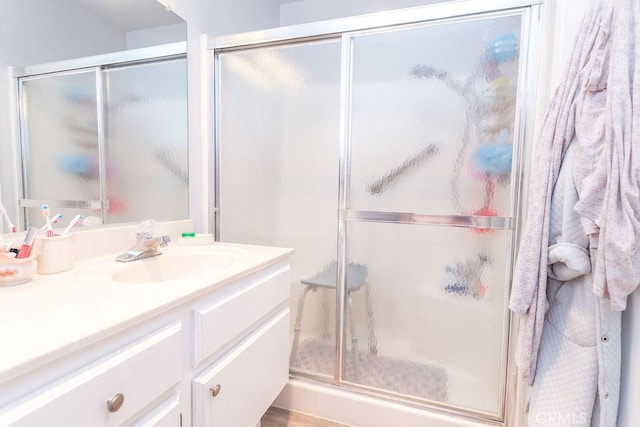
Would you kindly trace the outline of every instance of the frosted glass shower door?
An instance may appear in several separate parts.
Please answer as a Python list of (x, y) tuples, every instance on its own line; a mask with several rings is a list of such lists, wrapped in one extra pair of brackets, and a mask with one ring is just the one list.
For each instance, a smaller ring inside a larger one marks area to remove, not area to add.
[[(296, 248), (291, 263), (292, 369), (329, 376), (334, 373), (336, 248), (337, 226), (336, 220), (339, 164), (340, 60), (341, 47), (339, 39), (319, 42), (307, 42), (218, 53), (217, 61), (217, 109), (219, 210), (216, 219), (220, 241)], [(311, 287), (308, 280), (323, 271), (327, 273), (330, 282), (321, 287)]]
[(153, 218), (157, 220), (174, 220), (188, 217), (187, 112), (187, 66), (185, 58), (108, 68), (104, 71), (105, 87), (105, 167), (106, 171), (105, 184), (109, 204), (106, 213), (106, 223), (134, 221), (144, 218)]
[(133, 221), (148, 218), (159, 220), (173, 220), (188, 217), (187, 114), (186, 60), (183, 56), (144, 62), (104, 66), (20, 78), (20, 100), (21, 137), (24, 199), (19, 202), (24, 209), (26, 226), (42, 226), (41, 205), (46, 202), (51, 206), (52, 211), (70, 219), (77, 214), (96, 216), (106, 223)]
[[(20, 79), (21, 100), (23, 179), (25, 199), (20, 202), (25, 211), (25, 221), (27, 225), (42, 226), (44, 221), (40, 213), (43, 202), (50, 204), (53, 214), (62, 213), (65, 218), (71, 218), (76, 214), (101, 216), (101, 200), (99, 164), (98, 110), (96, 105), (97, 87), (97, 70), (69, 72)], [(92, 204), (96, 209), (79, 209), (72, 207)]]
[[(351, 291), (344, 313), (354, 318), (354, 331), (345, 331), (343, 381), (412, 399), (443, 403), (500, 418), (505, 378), (508, 319), (506, 307), (511, 261), (513, 233), (509, 224), (515, 213), (513, 172), (517, 166), (520, 141), (516, 109), (520, 70), (522, 16), (518, 13), (504, 13), (365, 32), (351, 36), (350, 148), (344, 250), (348, 264), (366, 266), (371, 309), (365, 298)], [(375, 334), (375, 348), (365, 341), (373, 326)], [(345, 289), (354, 286), (347, 274)]]

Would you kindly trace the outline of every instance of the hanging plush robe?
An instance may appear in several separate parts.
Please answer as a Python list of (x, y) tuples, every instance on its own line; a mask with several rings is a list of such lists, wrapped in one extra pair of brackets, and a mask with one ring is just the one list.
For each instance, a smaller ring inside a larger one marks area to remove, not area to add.
[(596, 296), (592, 291), (592, 267), (589, 249), (589, 239), (583, 229), (580, 217), (574, 209), (578, 196), (573, 177), (573, 170), (576, 145), (573, 141), (565, 154), (551, 200), (547, 295), (549, 303), (540, 345), (535, 379), (531, 393), (528, 422), (529, 427), (548, 427), (568, 425), (587, 426), (591, 425), (598, 384), (598, 359), (596, 333)]
[(592, 63), (588, 70), (588, 78), (579, 101), (575, 125), (578, 142), (575, 175), (579, 196), (579, 200), (575, 208), (580, 215), (586, 232), (590, 235), (592, 247), (598, 248), (594, 274), (594, 290), (597, 295), (608, 297), (614, 310), (625, 310), (627, 297), (640, 285), (640, 3), (636, 0), (602, 0), (602, 21), (597, 38)]
[(528, 199), (528, 214), (519, 249), (510, 301), (510, 309), (521, 315), (519, 340), (516, 358), (516, 362), (523, 378), (529, 385), (533, 384), (538, 353), (547, 304), (546, 298), (550, 208), (552, 192), (559, 173), (562, 157), (575, 135), (576, 102), (582, 92), (589, 75), (588, 71), (593, 64), (593, 53), (596, 47), (596, 40), (603, 20), (599, 4), (593, 0), (586, 12), (563, 83), (556, 91), (549, 110), (536, 148), (534, 168), (531, 175)]
[(530, 385), (534, 382), (547, 305), (548, 256), (551, 195), (555, 185), (562, 160), (569, 144), (575, 137), (576, 153), (574, 173), (578, 199), (575, 209), (589, 238), (593, 269), (593, 291), (595, 295), (595, 336), (598, 359), (598, 398), (596, 402), (594, 424), (602, 426), (615, 426), (619, 388), (620, 364), (620, 311), (626, 307), (626, 297), (640, 285), (640, 140), (640, 110), (640, 2), (633, 0), (594, 1), (590, 3), (579, 32), (574, 52), (562, 85), (556, 92), (537, 147), (535, 168), (532, 174), (527, 222), (522, 238), (514, 278), (510, 308), (521, 315), (521, 329), (516, 361), (523, 377)]

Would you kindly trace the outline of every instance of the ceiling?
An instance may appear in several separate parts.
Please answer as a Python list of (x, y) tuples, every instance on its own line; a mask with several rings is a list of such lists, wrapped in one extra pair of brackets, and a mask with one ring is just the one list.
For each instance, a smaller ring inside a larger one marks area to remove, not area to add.
[(89, 10), (94, 13), (102, 16), (114, 25), (125, 31), (133, 31), (185, 22), (173, 13), (168, 11), (156, 0), (68, 0)]

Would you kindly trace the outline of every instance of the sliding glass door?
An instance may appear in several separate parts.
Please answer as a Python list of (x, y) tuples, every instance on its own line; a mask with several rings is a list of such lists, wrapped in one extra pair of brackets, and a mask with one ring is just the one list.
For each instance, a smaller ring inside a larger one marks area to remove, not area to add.
[[(70, 219), (79, 213), (85, 216), (100, 214), (102, 207), (102, 198), (100, 180), (100, 142), (99, 137), (96, 81), (99, 70), (95, 69), (65, 72), (21, 79), (21, 144), (22, 150), (24, 199), (20, 202), (24, 210), (25, 225), (30, 226), (42, 223), (41, 205), (48, 202), (56, 212)], [(66, 201), (66, 205), (58, 205), (51, 200)]]
[(291, 369), (294, 374), (385, 397), (393, 401), (441, 407), (483, 419), (502, 420), (504, 415), (510, 321), (507, 304), (515, 245), (524, 134), (524, 92), (529, 41), (529, 7), (501, 11), (470, 13), (408, 23), (332, 32), (321, 37), (282, 38), (274, 42), (238, 44), (213, 48), (216, 161), (216, 228), (220, 241), (293, 247), (291, 286)]
[[(358, 357), (344, 356), (343, 381), (410, 397), (434, 400), (491, 414), (500, 412), (506, 360), (505, 344), (509, 325), (505, 306), (508, 295), (513, 235), (509, 221), (515, 214), (513, 171), (519, 150), (516, 110), (520, 68), (522, 17), (518, 14), (499, 14), (371, 31), (347, 36), (345, 41), (350, 52), (348, 121), (347, 142), (349, 157), (345, 203), (345, 238), (342, 249), (347, 263), (367, 266), (367, 281), (373, 306), (369, 309), (358, 299), (344, 301), (348, 323), (352, 304), (355, 337), (367, 337), (373, 324), (377, 346), (360, 345)], [(346, 347), (350, 342), (350, 329), (345, 327)], [(353, 285), (346, 276), (346, 289)]]
[[(219, 147), (219, 203), (222, 207), (218, 215), (219, 237), (221, 241), (290, 247), (296, 250), (292, 258), (291, 285), (293, 335), (291, 369), (332, 377), (334, 371), (335, 323), (336, 219), (339, 166), (340, 78), (340, 40), (333, 40), (229, 52), (219, 54), (218, 77), (220, 119), (217, 126), (221, 143)], [(311, 293), (303, 282), (327, 268), (333, 268), (332, 285)]]
[(51, 207), (53, 214), (60, 213), (69, 220), (78, 214), (106, 223), (133, 221), (149, 218), (168, 220), (188, 217), (187, 116), (186, 58), (181, 55), (147, 61), (104, 65), (81, 69), (18, 77), (19, 84), (23, 197), (20, 201), (25, 227), (42, 225), (41, 207), (45, 202)]

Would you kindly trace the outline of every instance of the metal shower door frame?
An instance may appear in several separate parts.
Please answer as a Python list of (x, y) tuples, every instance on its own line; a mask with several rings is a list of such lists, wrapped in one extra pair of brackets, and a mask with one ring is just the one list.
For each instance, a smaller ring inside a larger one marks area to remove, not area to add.
[[(27, 221), (27, 208), (40, 208), (45, 202), (53, 208), (89, 209), (100, 210), (102, 223), (106, 223), (108, 205), (106, 175), (106, 128), (105, 118), (107, 109), (105, 75), (106, 70), (181, 59), (186, 61), (186, 42), (177, 42), (163, 45), (104, 54), (12, 69), (12, 77), (15, 81), (17, 115), (19, 124), (18, 147), (20, 174), (19, 190), (21, 196), (18, 203), (21, 224), (25, 229)], [(94, 72), (96, 89), (96, 110), (99, 188), (99, 200), (37, 200), (29, 198), (27, 170), (29, 166), (28, 151), (29, 139), (26, 123), (28, 119), (25, 111), (23, 82), (60, 76)]]
[[(531, 24), (532, 16), (539, 11), (531, 11), (535, 6), (523, 8), (483, 12), (416, 23), (351, 32), (343, 34), (341, 117), (341, 156), (340, 183), (339, 216), (338, 281), (337, 303), (339, 308), (339, 315), (336, 321), (340, 324), (336, 353), (336, 359), (340, 361), (335, 370), (334, 377), (336, 383), (377, 394), (385, 394), (393, 400), (400, 400), (414, 405), (418, 404), (478, 420), (493, 422), (504, 422), (507, 407), (508, 373), (512, 368), (510, 358), (513, 324), (506, 300), (503, 305), (502, 353), (500, 387), (498, 398), (498, 413), (466, 408), (442, 402), (404, 396), (399, 397), (393, 393), (345, 380), (346, 328), (344, 324), (348, 301), (345, 267), (349, 261), (348, 225), (352, 222), (362, 222), (422, 225), (447, 227), (476, 228), (512, 231), (509, 241), (507, 267), (505, 271), (504, 283), (510, 286), (515, 260), (520, 222), (521, 191), (525, 156), (524, 147), (530, 128), (526, 112), (534, 110), (524, 94), (533, 93), (534, 82), (532, 76), (535, 62), (532, 45), (536, 38)], [(472, 215), (429, 215), (407, 212), (366, 211), (350, 209), (351, 151), (351, 115), (353, 68), (353, 43), (358, 37), (383, 34), (389, 32), (424, 28), (431, 24), (445, 24), (520, 15), (521, 31), (517, 102), (514, 127), (515, 138), (510, 189), (510, 198), (512, 202), (508, 217), (491, 217)]]
[[(390, 401), (502, 426), (514, 398), (506, 390), (515, 390), (513, 354), (513, 339), (516, 335), (515, 319), (510, 314), (506, 301), (503, 305), (502, 372), (500, 383), (498, 414), (424, 399), (410, 398), (370, 387), (345, 381), (346, 326), (345, 319), (347, 300), (346, 267), (348, 260), (348, 223), (354, 221), (402, 224), (418, 224), (438, 226), (511, 230), (508, 265), (505, 280), (509, 286), (521, 227), (521, 190), (530, 159), (530, 148), (525, 148), (525, 142), (533, 139), (533, 114), (535, 103), (535, 71), (537, 62), (538, 32), (541, 0), (494, 0), (482, 2), (466, 0), (333, 20), (220, 37), (209, 38), (209, 94), (208, 105), (213, 126), (211, 140), (214, 169), (210, 211), (211, 226), (218, 240), (221, 228), (220, 181), (221, 108), (220, 99), (220, 53), (341, 38), (341, 62), (338, 207), (337, 277), (334, 370), (332, 382), (335, 386), (369, 394)], [(403, 212), (375, 212), (349, 209), (351, 149), (351, 122), (352, 44), (355, 37), (400, 29), (418, 27), (438, 21), (457, 22), (494, 16), (507, 16), (518, 15), (522, 16), (517, 101), (514, 131), (516, 143), (514, 150), (511, 189), (512, 206), (508, 217), (486, 217), (471, 215), (427, 215)], [(297, 372), (295, 376), (327, 383), (326, 376)]]
[[(45, 72), (17, 76), (18, 104), (18, 115), (20, 132), (19, 137), (21, 177), (21, 198), (19, 199), (20, 221), (24, 229), (29, 221), (27, 208), (40, 208), (45, 202), (54, 208), (91, 209), (99, 210), (103, 224), (105, 220), (106, 197), (105, 188), (105, 153), (104, 146), (105, 142), (104, 115), (104, 94), (102, 72), (100, 65), (84, 68), (76, 68), (70, 67), (60, 70), (52, 68)], [(26, 82), (64, 76), (76, 75), (79, 74), (93, 74), (96, 91), (96, 130), (98, 158), (98, 173), (100, 180), (98, 185), (99, 193), (99, 200), (46, 200), (32, 199), (28, 191), (29, 148), (30, 142), (27, 125), (28, 117), (26, 106), (26, 96), (24, 86)]]

